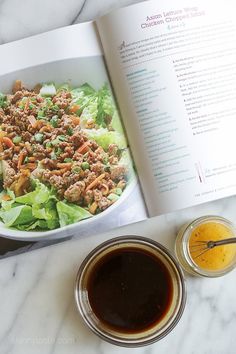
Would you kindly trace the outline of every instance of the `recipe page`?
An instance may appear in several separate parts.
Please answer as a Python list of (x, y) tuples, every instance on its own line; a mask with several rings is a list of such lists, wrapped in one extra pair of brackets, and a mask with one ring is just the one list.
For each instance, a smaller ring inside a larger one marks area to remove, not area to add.
[(235, 137), (236, 125), (236, 26), (233, 1), (179, 1), (148, 1), (116, 11), (101, 18), (97, 23), (112, 81), (122, 114), (147, 203), (151, 215), (160, 214), (230, 195), (236, 193), (236, 141)]

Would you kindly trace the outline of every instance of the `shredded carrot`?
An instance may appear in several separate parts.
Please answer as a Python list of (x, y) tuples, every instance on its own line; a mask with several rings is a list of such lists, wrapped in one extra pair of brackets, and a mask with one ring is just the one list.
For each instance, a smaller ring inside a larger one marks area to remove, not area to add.
[(37, 120), (37, 128), (40, 129), (44, 126), (44, 121), (42, 120)]
[(41, 133), (47, 132), (51, 132), (53, 129), (53, 127), (49, 124), (45, 125), (38, 131)]
[(25, 156), (24, 152), (20, 152), (18, 162), (17, 167), (19, 170), (23, 162)]
[(105, 177), (105, 173), (104, 173), (99, 176), (87, 186), (86, 191), (86, 192), (91, 189), (97, 186), (98, 183)]
[(29, 115), (31, 116), (28, 116), (28, 119), (33, 128), (36, 128), (37, 126), (37, 122), (38, 122), (34, 116), (33, 115)]
[(53, 170), (52, 170), (48, 173), (51, 175), (60, 175), (58, 176), (65, 174), (63, 173), (67, 172), (67, 169), (63, 168), (65, 169)]
[(6, 194), (2, 196), (2, 200), (7, 201), (11, 200), (11, 197), (8, 195)]
[(70, 169), (72, 165), (72, 164), (73, 163), (70, 162), (66, 163), (57, 163), (57, 167), (61, 169), (65, 169), (63, 168)]
[(91, 143), (88, 141), (84, 143), (77, 149), (78, 154), (79, 153), (84, 154), (90, 150), (89, 144)]
[(80, 123), (80, 118), (77, 116), (75, 116), (71, 115), (70, 117), (73, 124), (75, 125), (79, 125)]
[(24, 165), (21, 165), (20, 168), (22, 169), (26, 169), (33, 170), (37, 167), (36, 163), (34, 163), (30, 162), (32, 163), (28, 163)]
[(15, 146), (11, 139), (7, 137), (3, 136), (2, 138), (2, 142), (9, 148), (14, 147)]
[(76, 113), (80, 108), (80, 106), (76, 104), (72, 105), (69, 109), (69, 112), (72, 113)]
[(28, 110), (30, 101), (28, 97), (27, 99), (24, 107), (24, 112), (26, 112)]

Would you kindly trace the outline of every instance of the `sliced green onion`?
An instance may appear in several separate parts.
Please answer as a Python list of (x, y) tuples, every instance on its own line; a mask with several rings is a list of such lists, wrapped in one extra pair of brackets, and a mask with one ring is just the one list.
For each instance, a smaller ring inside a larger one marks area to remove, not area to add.
[(74, 135), (73, 134), (73, 130), (70, 126), (67, 130), (67, 134), (70, 136)]
[(57, 157), (58, 156), (64, 151), (59, 147), (56, 147), (54, 150), (54, 151)]
[(54, 105), (50, 107), (51, 110), (55, 112), (59, 111), (59, 109), (60, 109), (58, 105)]
[(59, 116), (55, 115), (51, 118), (50, 122), (53, 127), (56, 128), (58, 127), (58, 117)]
[(52, 147), (52, 143), (51, 142), (47, 142), (46, 144), (46, 148), (51, 148)]
[(66, 136), (62, 135), (59, 135), (57, 138), (61, 141), (65, 141), (66, 140)]
[(76, 173), (80, 173), (81, 172), (81, 168), (79, 166), (75, 166), (77, 167), (72, 168), (72, 172)]
[(37, 118), (42, 119), (40, 118), (45, 118), (45, 113), (42, 109), (41, 111), (38, 111)]
[(120, 188), (116, 188), (112, 190), (114, 191), (114, 193), (119, 196), (122, 194), (122, 189)]
[(43, 142), (44, 136), (42, 133), (36, 133), (34, 137), (36, 142)]
[(117, 194), (113, 193), (112, 193), (108, 195), (107, 199), (108, 199), (113, 202), (117, 201), (119, 198), (119, 196)]
[(110, 166), (108, 165), (104, 167), (104, 171), (106, 172), (110, 172)]

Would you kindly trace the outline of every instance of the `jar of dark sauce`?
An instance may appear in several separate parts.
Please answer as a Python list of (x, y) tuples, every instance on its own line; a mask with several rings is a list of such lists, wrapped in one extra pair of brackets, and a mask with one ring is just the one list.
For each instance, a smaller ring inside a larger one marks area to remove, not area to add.
[(166, 248), (156, 242), (146, 238), (135, 236), (124, 236), (113, 239), (102, 244), (91, 252), (82, 263), (77, 276), (75, 288), (75, 295), (77, 306), (84, 320), (91, 330), (108, 342), (121, 346), (136, 347), (150, 344), (162, 338), (173, 329), (179, 320), (185, 307), (186, 292), (183, 274), (178, 264)]

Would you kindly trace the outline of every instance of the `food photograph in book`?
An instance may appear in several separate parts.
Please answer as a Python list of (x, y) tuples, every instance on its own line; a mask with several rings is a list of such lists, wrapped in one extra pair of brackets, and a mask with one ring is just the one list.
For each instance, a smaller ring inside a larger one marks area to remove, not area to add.
[(23, 69), (3, 75), (0, 79), (0, 212), (1, 228), (13, 229), (24, 232), (35, 231), (46, 232), (76, 224), (81, 234), (103, 231), (146, 218), (146, 210), (125, 132), (113, 94), (102, 56), (91, 56), (61, 60)]

